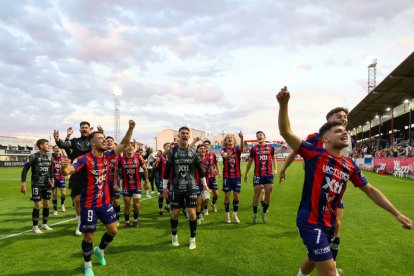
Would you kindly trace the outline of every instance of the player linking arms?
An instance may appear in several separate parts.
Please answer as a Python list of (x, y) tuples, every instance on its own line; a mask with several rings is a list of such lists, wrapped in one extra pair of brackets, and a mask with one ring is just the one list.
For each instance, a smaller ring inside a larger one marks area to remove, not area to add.
[(98, 219), (100, 219), (106, 228), (105, 232), (98, 247), (94, 247), (93, 251), (98, 258), (99, 263), (106, 266), (106, 261), (104, 257), (104, 250), (113, 239), (118, 231), (116, 214), (112, 205), (109, 188), (108, 177), (110, 166), (110, 160), (122, 152), (127, 146), (132, 136), (133, 130), (135, 126), (135, 122), (130, 119), (128, 131), (125, 136), (117, 147), (111, 151), (107, 151), (107, 143), (103, 134), (98, 131), (92, 132), (88, 137), (92, 151), (75, 159), (71, 165), (68, 160), (62, 161), (63, 175), (69, 175), (84, 170), (86, 177), (85, 184), (81, 187), (80, 206), (81, 216), (80, 230), (83, 234), (82, 248), (85, 265), (84, 265), (86, 276), (94, 275), (92, 268), (91, 257), (94, 236)]
[(292, 149), (296, 151), (303, 157), (305, 164), (305, 178), (300, 205), (297, 216), (297, 228), (309, 254), (302, 264), (298, 275), (308, 275), (316, 267), (318, 275), (338, 275), (336, 269), (329, 243), (334, 233), (334, 224), (338, 206), (342, 199), (349, 179), (357, 187), (364, 191), (369, 198), (377, 204), (394, 215), (404, 228), (412, 229), (412, 221), (399, 212), (385, 196), (376, 188), (369, 184), (355, 163), (349, 158), (343, 155), (342, 150), (349, 145), (349, 138), (344, 126), (341, 122), (328, 122), (321, 127), (319, 132), (326, 149), (318, 148), (306, 142), (302, 141), (292, 132), (288, 115), (288, 103), (290, 96), (286, 86), (276, 95), (280, 106), (279, 113), (279, 127), (280, 133)]

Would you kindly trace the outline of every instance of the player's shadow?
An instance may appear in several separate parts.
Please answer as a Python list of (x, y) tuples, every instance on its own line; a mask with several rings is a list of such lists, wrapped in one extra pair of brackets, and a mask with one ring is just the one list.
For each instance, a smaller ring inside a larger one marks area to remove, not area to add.
[(286, 232), (282, 232), (273, 234), (268, 234), (267, 236), (271, 238), (277, 239), (284, 238), (295, 238), (299, 237), (299, 235), (297, 231), (284, 231)]

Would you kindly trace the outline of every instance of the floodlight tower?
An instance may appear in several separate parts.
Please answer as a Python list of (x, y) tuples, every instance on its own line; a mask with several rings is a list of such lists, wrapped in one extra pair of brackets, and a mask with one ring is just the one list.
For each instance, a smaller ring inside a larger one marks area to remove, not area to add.
[(377, 59), (372, 59), (369, 65), (368, 66), (368, 93), (369, 93), (375, 88), (376, 84), (376, 71)]
[(119, 142), (120, 136), (120, 100), (121, 94), (122, 92), (120, 88), (116, 87), (115, 87), (112, 92), (113, 97), (114, 101), (114, 140), (117, 142)]

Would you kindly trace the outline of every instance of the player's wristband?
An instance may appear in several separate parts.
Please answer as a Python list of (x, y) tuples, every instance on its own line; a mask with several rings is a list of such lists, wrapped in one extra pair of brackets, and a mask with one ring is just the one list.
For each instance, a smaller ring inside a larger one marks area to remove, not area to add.
[(168, 188), (168, 184), (169, 180), (167, 179), (163, 179), (163, 189), (167, 189)]
[(204, 177), (200, 179), (201, 182), (204, 187), (208, 187), (207, 186), (206, 178)]

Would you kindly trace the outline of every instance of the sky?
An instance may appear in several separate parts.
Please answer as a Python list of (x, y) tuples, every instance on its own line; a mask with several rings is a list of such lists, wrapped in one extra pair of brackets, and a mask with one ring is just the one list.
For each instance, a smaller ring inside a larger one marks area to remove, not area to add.
[(414, 5), (408, 0), (348, 1), (308, 0), (253, 1), (219, 0), (199, 1), (185, 0), (119, 1), (92, 0), (38, 1), (1, 1), (0, 6), (0, 99), (3, 116), (0, 122), (0, 135), (37, 138), (49, 138), (55, 128), (64, 134), (69, 126), (74, 127), (76, 138), (79, 121), (87, 120), (94, 126), (101, 125), (108, 136), (114, 133), (113, 90), (121, 90), (121, 137), (126, 130), (129, 118), (136, 120), (135, 139), (149, 145), (154, 145), (157, 133), (166, 128), (178, 129), (182, 125), (212, 133), (243, 131), (246, 139), (254, 139), (256, 130), (263, 130), (271, 141), (280, 139), (277, 122), (278, 106), (274, 95), (286, 84), (291, 93), (289, 112), (293, 131), (303, 137), (318, 130), (325, 120), (326, 113), (336, 106), (355, 107), (367, 94), (367, 65), (371, 59), (377, 58), (377, 84), (381, 81), (414, 50), (414, 29), (411, 22), (414, 17)]

